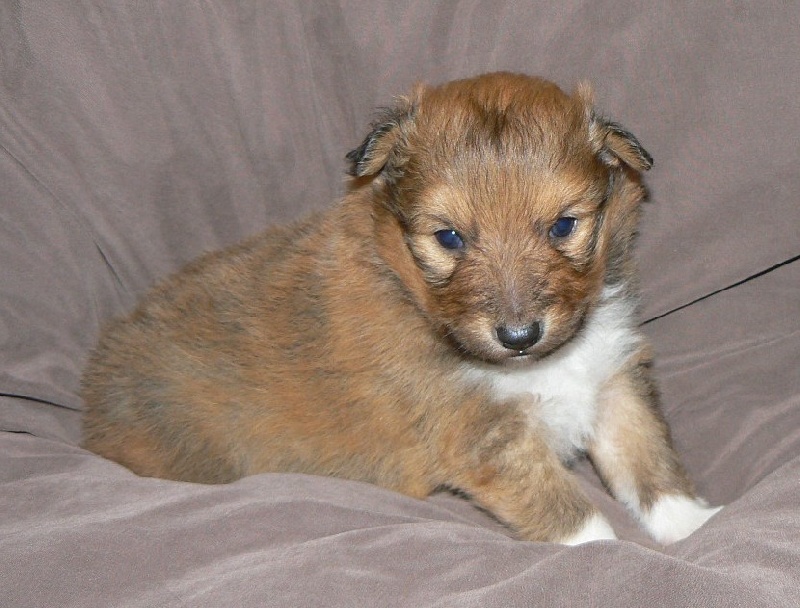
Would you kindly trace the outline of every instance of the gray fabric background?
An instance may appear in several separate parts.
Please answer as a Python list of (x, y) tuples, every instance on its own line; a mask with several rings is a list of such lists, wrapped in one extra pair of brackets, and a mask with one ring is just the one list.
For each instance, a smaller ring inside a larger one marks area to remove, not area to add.
[[(6, 606), (574, 606), (800, 606), (800, 265), (800, 171), (800, 10), (791, 3), (650, 3), (620, 0), (541, 2), (288, 2), (0, 2), (0, 536), (0, 604)], [(345, 191), (343, 154), (359, 143), (375, 110), (418, 80), (435, 82), (499, 68), (544, 75), (569, 89), (584, 78), (594, 83), (600, 108), (635, 133), (655, 159), (639, 251), (645, 302), (642, 318), (658, 352), (657, 369), (677, 443), (704, 496), (729, 506), (711, 524), (680, 544), (655, 547), (603, 491), (587, 466), (580, 469), (588, 487), (624, 540), (571, 548), (515, 541), (485, 515), (450, 495), (417, 501), (362, 484), (301, 476), (261, 475), (219, 488), (144, 479), (80, 449), (78, 377), (103, 321), (130, 308), (148, 285), (202, 252), (234, 242), (267, 226), (328, 205)]]

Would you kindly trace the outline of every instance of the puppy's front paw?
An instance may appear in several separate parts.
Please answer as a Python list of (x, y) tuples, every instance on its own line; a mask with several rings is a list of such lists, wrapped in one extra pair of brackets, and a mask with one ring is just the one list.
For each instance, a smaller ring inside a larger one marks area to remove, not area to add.
[(612, 527), (602, 515), (596, 513), (589, 517), (578, 532), (563, 538), (560, 542), (563, 544), (572, 546), (598, 540), (609, 540), (618, 539)]
[(703, 499), (672, 495), (660, 498), (649, 511), (642, 515), (642, 523), (654, 539), (663, 544), (669, 544), (687, 537), (699, 528), (714, 515), (722, 509), (722, 507), (709, 507)]

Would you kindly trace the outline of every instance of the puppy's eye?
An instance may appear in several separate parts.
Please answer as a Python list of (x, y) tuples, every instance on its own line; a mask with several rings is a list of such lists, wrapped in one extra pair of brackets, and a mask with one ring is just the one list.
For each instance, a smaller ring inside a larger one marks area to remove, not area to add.
[(574, 230), (577, 223), (577, 219), (573, 217), (561, 217), (552, 225), (549, 233), (551, 237), (560, 239), (569, 236)]
[(453, 250), (463, 249), (464, 243), (459, 233), (454, 230), (447, 229), (445, 230), (440, 230), (434, 233), (434, 235), (441, 246), (446, 249)]

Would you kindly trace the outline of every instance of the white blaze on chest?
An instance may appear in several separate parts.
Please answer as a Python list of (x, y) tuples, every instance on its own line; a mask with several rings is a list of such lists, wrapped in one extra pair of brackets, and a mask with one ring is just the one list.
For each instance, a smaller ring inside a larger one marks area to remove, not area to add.
[(489, 382), (495, 396), (500, 400), (522, 395), (532, 396), (528, 412), (533, 425), (546, 428), (548, 440), (554, 450), (565, 459), (584, 449), (593, 432), (597, 395), (604, 383), (618, 372), (627, 359), (636, 351), (642, 340), (635, 324), (633, 303), (621, 296), (619, 288), (606, 288), (600, 304), (591, 312), (579, 334), (553, 354), (527, 367), (507, 370), (488, 366), (471, 366), (467, 372), (468, 379)]

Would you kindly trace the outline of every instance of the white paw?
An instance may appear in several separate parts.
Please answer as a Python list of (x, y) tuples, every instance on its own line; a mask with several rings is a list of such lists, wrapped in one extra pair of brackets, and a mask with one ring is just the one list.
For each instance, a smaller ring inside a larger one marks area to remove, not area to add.
[(665, 496), (658, 500), (648, 512), (641, 515), (641, 519), (644, 526), (653, 538), (663, 544), (669, 544), (685, 538), (702, 526), (705, 522), (723, 508), (720, 507), (711, 508), (701, 499), (684, 496)]
[(597, 513), (588, 518), (580, 530), (576, 533), (565, 538), (560, 541), (563, 544), (572, 546), (598, 540), (618, 539), (613, 529), (606, 519), (601, 515)]

